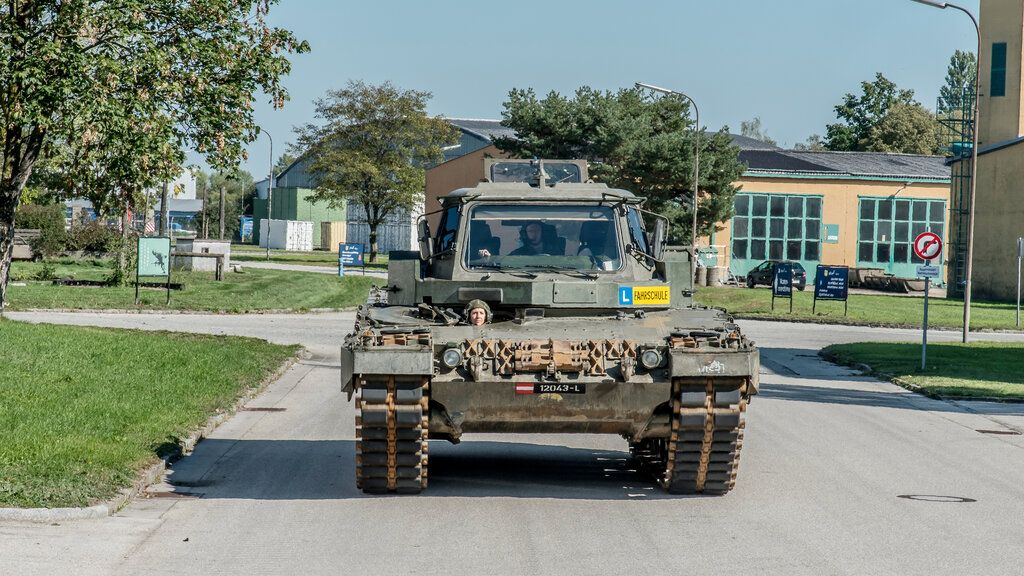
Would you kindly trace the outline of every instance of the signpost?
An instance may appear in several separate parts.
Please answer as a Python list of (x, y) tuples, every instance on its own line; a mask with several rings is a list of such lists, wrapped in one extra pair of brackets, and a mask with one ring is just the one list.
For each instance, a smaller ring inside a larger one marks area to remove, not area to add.
[(917, 267), (917, 275), (926, 279), (925, 289), (923, 323), (921, 369), (926, 370), (926, 358), (927, 336), (929, 291), (931, 278), (939, 278), (941, 267), (930, 263), (941, 255), (942, 247), (942, 239), (933, 232), (923, 232), (915, 238), (912, 248), (918, 257), (926, 261), (926, 265)]
[(790, 313), (792, 313), (792, 264), (776, 263), (773, 272), (772, 295), (772, 310), (774, 310), (774, 301), (776, 297), (788, 298), (790, 302)]
[(848, 312), (848, 266), (836, 266), (818, 265), (816, 271), (814, 301), (812, 308), (812, 314), (816, 312), (816, 301), (821, 300), (840, 300), (844, 302), (844, 317)]
[(357, 265), (361, 266), (363, 275), (365, 275), (365, 266), (363, 245), (359, 244), (351, 244), (339, 243), (339, 276), (344, 276), (344, 265)]
[(170, 237), (139, 237), (137, 249), (137, 270), (135, 290), (135, 304), (138, 305), (140, 277), (144, 277), (165, 278), (166, 282), (167, 298), (166, 303), (169, 304), (170, 296)]

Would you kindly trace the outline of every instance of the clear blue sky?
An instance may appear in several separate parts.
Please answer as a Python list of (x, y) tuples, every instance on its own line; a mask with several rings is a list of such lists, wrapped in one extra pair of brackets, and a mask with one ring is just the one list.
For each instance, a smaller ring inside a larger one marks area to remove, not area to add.
[[(275, 158), (295, 139), (292, 127), (314, 121), (314, 100), (354, 79), (376, 84), (388, 80), (400, 88), (431, 91), (429, 113), (454, 118), (499, 119), (510, 89), (532, 87), (540, 96), (552, 91), (570, 95), (580, 86), (614, 90), (641, 82), (685, 92), (698, 103), (701, 124), (714, 131), (726, 126), (738, 134), (741, 121), (761, 117), (763, 131), (787, 148), (814, 134), (824, 135), (826, 125), (836, 121), (833, 108), (847, 92), (860, 94), (860, 83), (881, 72), (901, 88), (914, 89), (916, 99), (932, 110), (954, 49), (975, 51), (977, 39), (969, 17), (955, 9), (943, 10), (905, 0), (756, 0), (615, 2), (610, 0), (412, 1), (283, 0), (271, 9), (271, 24), (290, 29), (311, 44), (312, 52), (292, 57), (293, 70), (285, 80), (292, 99), (280, 110), (273, 110), (261, 95), (255, 120), (273, 136)], [(242, 166), (259, 180), (268, 173), (269, 142), (262, 136), (249, 147), (250, 160)], [(979, 0), (960, 0), (960, 4), (978, 16)]]

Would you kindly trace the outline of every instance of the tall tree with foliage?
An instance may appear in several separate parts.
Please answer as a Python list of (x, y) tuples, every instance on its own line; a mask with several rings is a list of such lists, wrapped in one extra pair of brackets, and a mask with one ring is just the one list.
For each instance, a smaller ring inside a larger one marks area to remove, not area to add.
[(976, 59), (973, 52), (956, 50), (950, 59), (944, 84), (940, 89), (938, 103), (938, 113), (948, 113), (969, 109), (973, 104), (972, 98), (976, 76)]
[(866, 151), (883, 152), (891, 152), (934, 155), (939, 153), (939, 125), (931, 113), (919, 105), (908, 105), (899, 103), (892, 106), (885, 116), (875, 125), (870, 128), (868, 136), (863, 143)]
[(844, 96), (842, 104), (835, 106), (836, 116), (844, 122), (827, 125), (825, 146), (827, 150), (840, 151), (865, 151), (871, 128), (878, 124), (895, 104), (913, 105), (918, 104), (913, 97), (913, 90), (898, 89), (894, 83), (887, 79), (880, 73), (876, 73), (875, 82), (861, 81), (862, 93), (859, 97), (849, 93)]
[[(668, 217), (673, 224), (669, 238), (672, 243), (689, 243), (692, 220), (691, 205), (695, 155), (695, 127), (687, 100), (677, 95), (655, 96), (634, 88), (603, 92), (584, 86), (570, 99), (553, 92), (539, 100), (532, 89), (513, 89), (504, 105), (502, 124), (515, 130), (516, 137), (495, 139), (496, 147), (519, 157), (586, 159), (591, 163), (591, 174), (594, 179), (649, 198), (649, 208)], [(698, 235), (705, 235), (715, 230), (716, 224), (733, 216), (733, 197), (738, 189), (733, 185), (746, 167), (736, 159), (740, 150), (732, 145), (727, 129), (711, 134), (701, 129)]]
[(777, 142), (769, 136), (763, 131), (761, 117), (755, 117), (749, 121), (741, 121), (741, 135), (745, 137), (751, 138), (773, 146), (777, 145)]
[(350, 81), (345, 89), (328, 91), (327, 97), (315, 100), (316, 116), (326, 121), (323, 125), (309, 124), (296, 128), (297, 148), (306, 151), (307, 171), (313, 177), (314, 192), (310, 200), (327, 202), (332, 208), (355, 205), (362, 208), (369, 228), (370, 262), (376, 261), (378, 250), (377, 231), (390, 215), (401, 209), (412, 211), (422, 201), (425, 185), (425, 169), (443, 160), (443, 147), (458, 142), (458, 129), (442, 118), (428, 117), (426, 107), (431, 92), (399, 89), (389, 82), (371, 86), (360, 81)]
[(60, 177), (64, 194), (89, 196), (100, 206), (127, 207), (137, 200), (140, 191), (170, 179), (180, 172), (186, 146), (201, 152), (216, 170), (236, 166), (244, 156), (243, 146), (259, 134), (253, 121), (252, 94), (262, 90), (277, 107), (288, 97), (280, 79), (291, 70), (286, 54), (308, 50), (308, 45), (295, 39), (291, 32), (267, 26), (265, 18), (274, 0), (102, 0), (82, 2), (43, 0), (10, 2), (0, 5), (0, 280), (0, 311), (9, 274), (15, 212), (23, 191), (38, 162), (45, 158)]
[(206, 203), (201, 216), (201, 224), (205, 223), (208, 237), (217, 237), (220, 226), (220, 194), (222, 187), (225, 192), (225, 239), (240, 238), (241, 221), (240, 217), (252, 208), (252, 198), (255, 192), (254, 178), (248, 171), (237, 169), (226, 172), (219, 172), (208, 175), (201, 172), (197, 173), (197, 194), (201, 199), (205, 190)]
[(822, 151), (826, 149), (819, 134), (813, 134), (807, 138), (805, 142), (794, 144), (793, 150), (808, 151)]

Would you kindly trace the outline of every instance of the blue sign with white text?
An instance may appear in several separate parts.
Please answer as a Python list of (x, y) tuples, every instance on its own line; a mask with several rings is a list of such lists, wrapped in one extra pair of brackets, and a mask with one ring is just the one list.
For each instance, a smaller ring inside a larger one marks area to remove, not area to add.
[(360, 244), (339, 244), (339, 264), (348, 265), (357, 265), (361, 266), (364, 264), (363, 259), (363, 246)]
[(773, 285), (773, 297), (792, 297), (792, 264), (787, 264), (777, 263), (774, 268)]
[(844, 266), (832, 266), (818, 265), (815, 282), (815, 299), (830, 300), (846, 300), (848, 295), (848, 268)]

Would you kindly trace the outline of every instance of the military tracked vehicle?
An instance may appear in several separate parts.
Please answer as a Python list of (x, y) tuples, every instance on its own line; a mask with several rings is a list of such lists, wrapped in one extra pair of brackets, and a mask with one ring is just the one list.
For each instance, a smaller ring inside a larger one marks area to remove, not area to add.
[[(372, 290), (342, 348), (342, 386), (357, 401), (356, 479), (363, 492), (421, 492), (428, 484), (428, 440), (456, 442), (469, 433), (600, 433), (621, 435), (640, 464), (670, 493), (724, 494), (734, 487), (743, 435), (746, 404), (758, 387), (759, 352), (724, 311), (693, 304), (693, 248), (665, 246), (666, 218), (643, 210), (643, 197), (587, 181), (585, 162), (487, 160), (485, 179), (474, 188), (457, 190), (440, 199), (439, 224), (432, 235), (425, 217), (418, 222), (419, 252), (390, 253), (387, 285)], [(485, 325), (469, 325), (467, 302), (483, 300), (491, 312)]]

